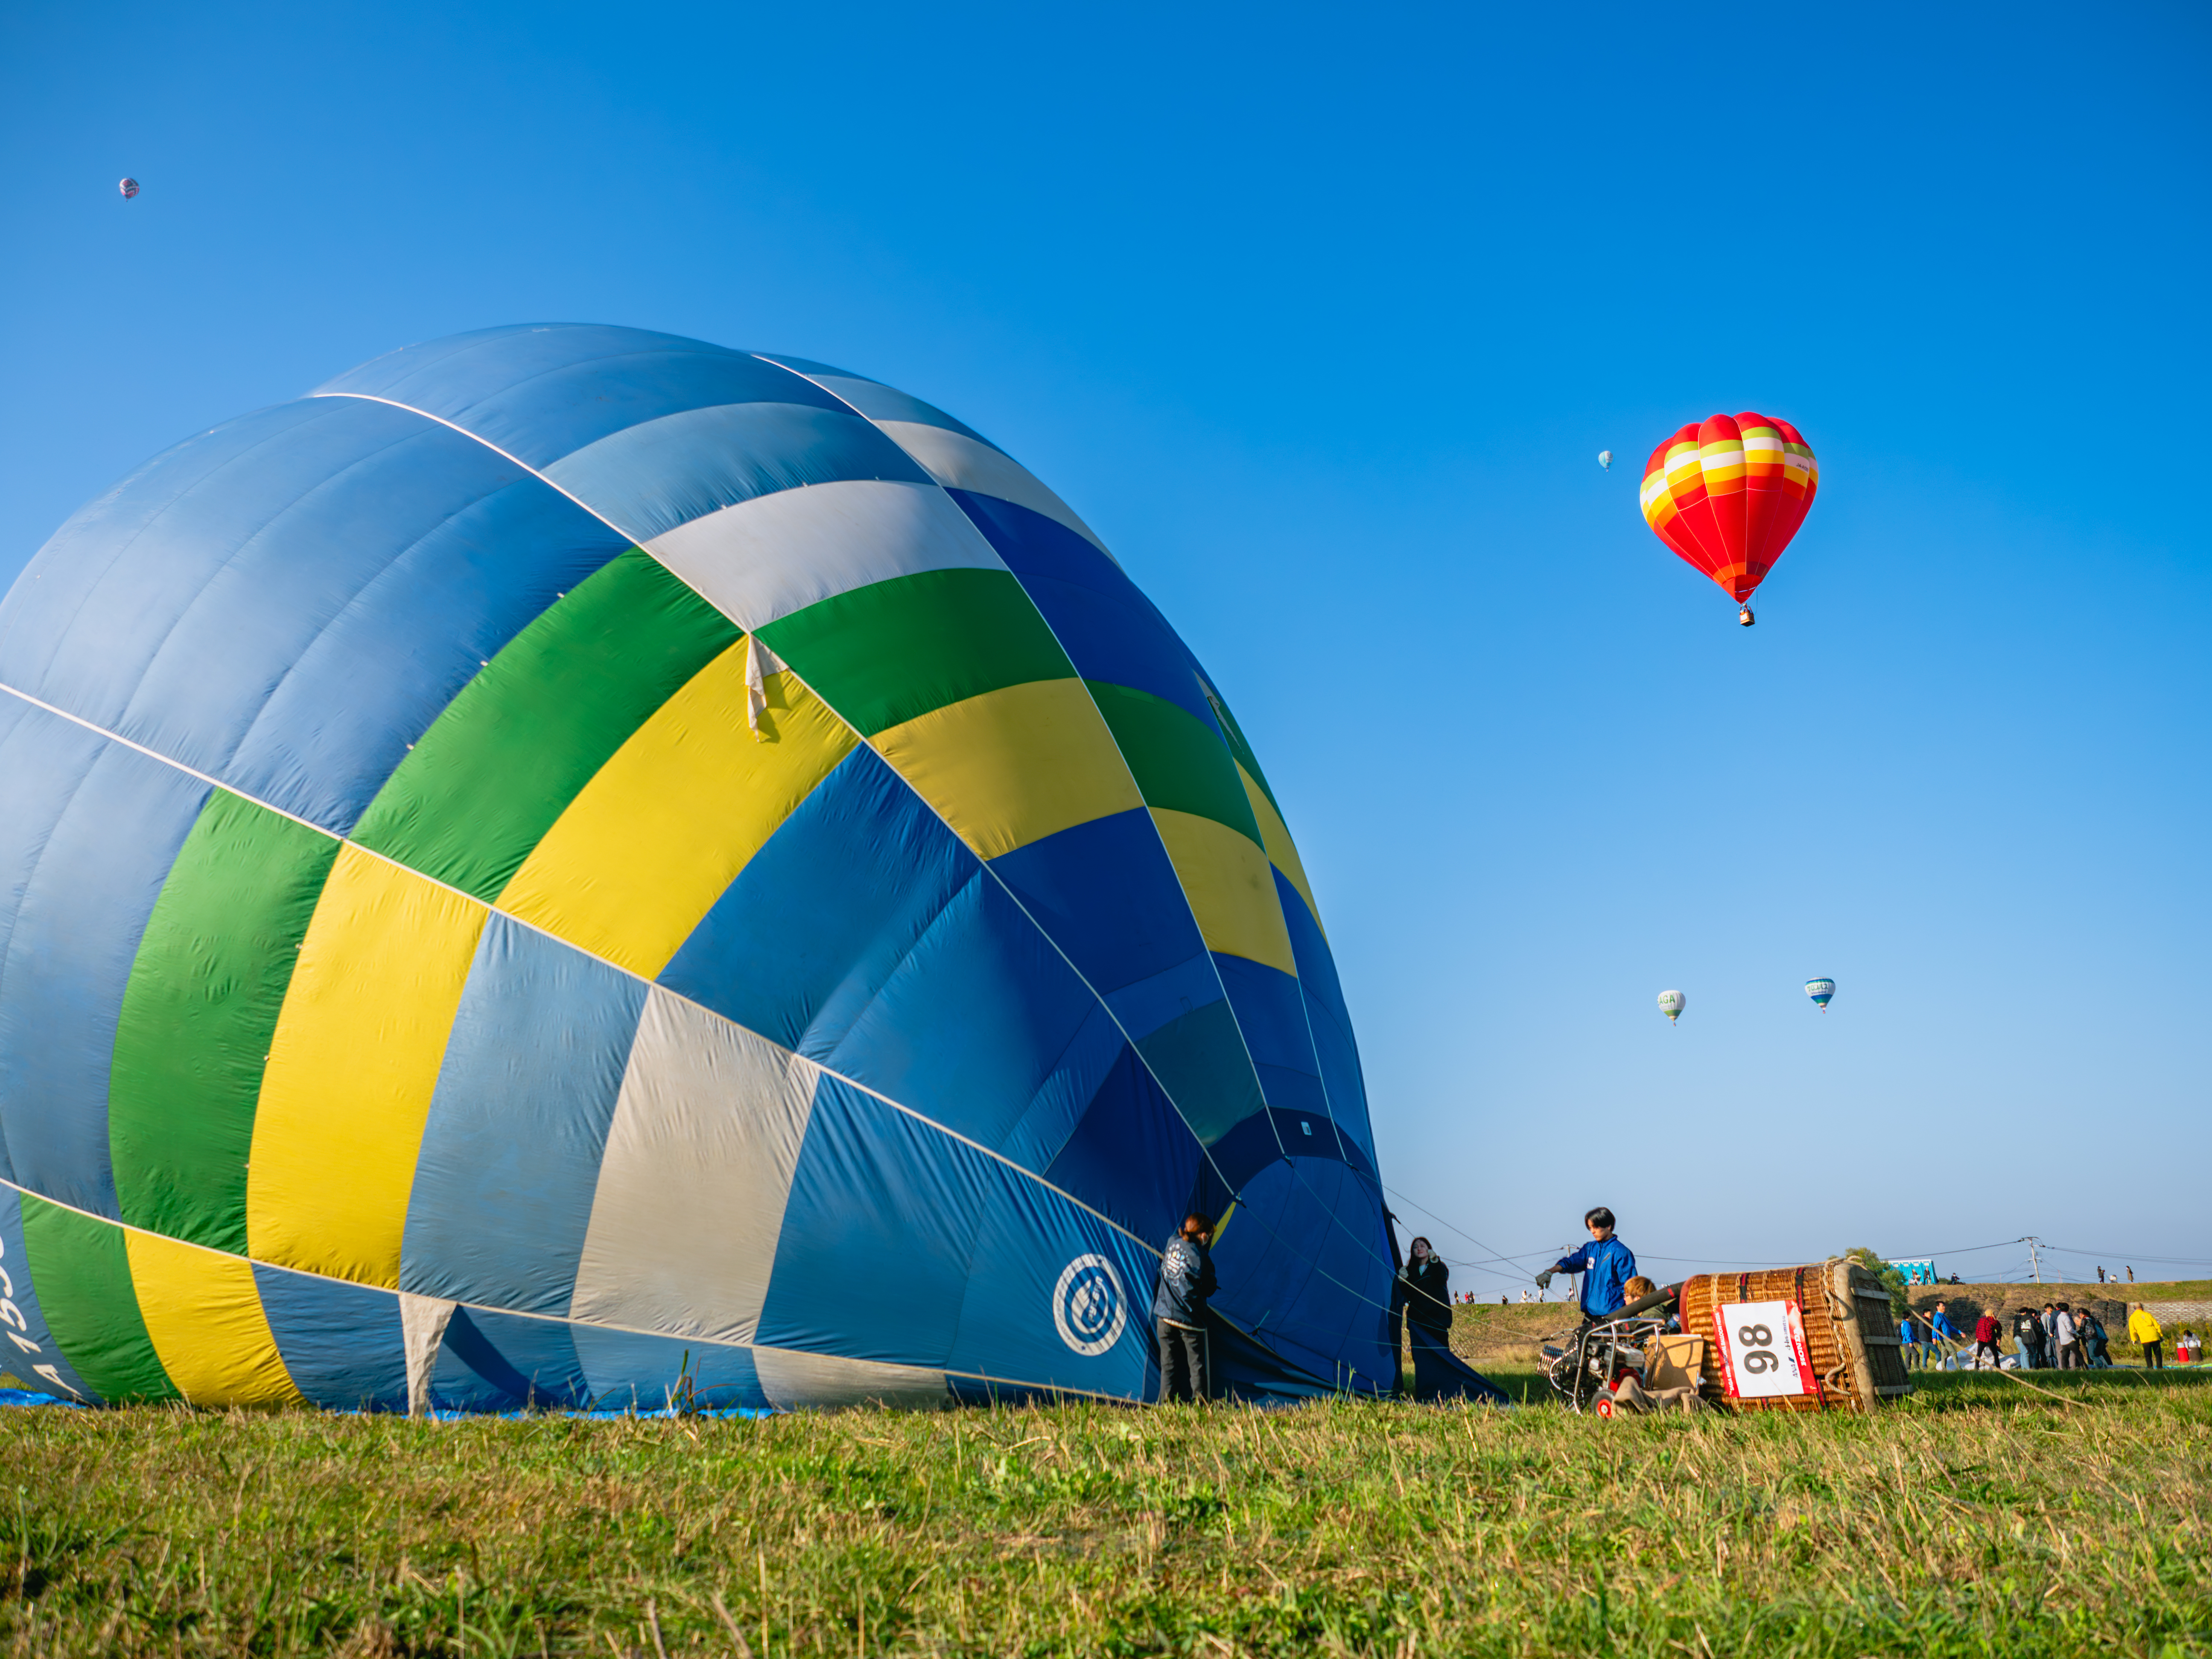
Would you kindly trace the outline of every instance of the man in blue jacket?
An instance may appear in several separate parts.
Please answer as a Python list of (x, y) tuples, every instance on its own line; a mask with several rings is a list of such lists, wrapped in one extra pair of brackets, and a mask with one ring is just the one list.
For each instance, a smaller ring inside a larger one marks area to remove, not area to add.
[(1593, 1241), (1535, 1276), (1539, 1287), (1547, 1287), (1554, 1274), (1564, 1271), (1583, 1274), (1579, 1304), (1586, 1322), (1609, 1317), (1624, 1305), (1623, 1285), (1638, 1273), (1633, 1253), (1613, 1235), (1616, 1220), (1610, 1209), (1601, 1206), (1589, 1210), (1583, 1219)]
[(1194, 1212), (1186, 1217), (1177, 1235), (1164, 1248), (1153, 1309), (1162, 1382), (1161, 1402), (1175, 1400), (1202, 1401), (1209, 1397), (1205, 1327), (1209, 1299), (1218, 1285), (1208, 1248), (1215, 1225), (1211, 1217)]

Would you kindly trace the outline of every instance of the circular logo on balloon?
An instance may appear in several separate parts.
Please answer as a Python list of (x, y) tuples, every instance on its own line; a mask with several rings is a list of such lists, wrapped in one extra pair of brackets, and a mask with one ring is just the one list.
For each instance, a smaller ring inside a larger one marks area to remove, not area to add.
[(1103, 1255), (1090, 1253), (1071, 1261), (1060, 1277), (1053, 1296), (1053, 1316), (1058, 1334), (1068, 1347), (1079, 1355), (1092, 1357), (1104, 1352), (1120, 1338), (1127, 1325), (1127, 1303), (1120, 1279), (1111, 1262)]

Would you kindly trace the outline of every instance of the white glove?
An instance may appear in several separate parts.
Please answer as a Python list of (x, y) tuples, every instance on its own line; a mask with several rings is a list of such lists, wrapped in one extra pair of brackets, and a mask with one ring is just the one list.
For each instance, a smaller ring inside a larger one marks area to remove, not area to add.
[(1547, 1288), (1557, 1269), (1547, 1268), (1535, 1274), (1535, 1282), (1540, 1289)]

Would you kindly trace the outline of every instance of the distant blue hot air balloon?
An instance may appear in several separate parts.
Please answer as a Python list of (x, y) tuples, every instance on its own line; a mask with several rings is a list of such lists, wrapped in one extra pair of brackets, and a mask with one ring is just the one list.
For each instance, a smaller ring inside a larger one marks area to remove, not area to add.
[(1832, 979), (1820, 978), (1807, 981), (1804, 988), (1806, 994), (1818, 1007), (1824, 1011), (1835, 994), (1836, 985)]
[(1598, 457), (1599, 463), (1602, 468), (1609, 471), (1613, 459), (1612, 452), (1608, 449), (1601, 451)]

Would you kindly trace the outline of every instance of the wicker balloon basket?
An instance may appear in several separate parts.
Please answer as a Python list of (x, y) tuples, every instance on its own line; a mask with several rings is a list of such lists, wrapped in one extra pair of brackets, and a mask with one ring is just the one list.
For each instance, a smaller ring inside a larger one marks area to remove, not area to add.
[(1911, 1393), (1887, 1291), (1875, 1275), (1853, 1261), (1834, 1257), (1822, 1263), (1762, 1272), (1699, 1275), (1683, 1283), (1677, 1309), (1682, 1332), (1705, 1338), (1701, 1390), (1708, 1398), (1747, 1411), (1874, 1410), (1877, 1403)]

